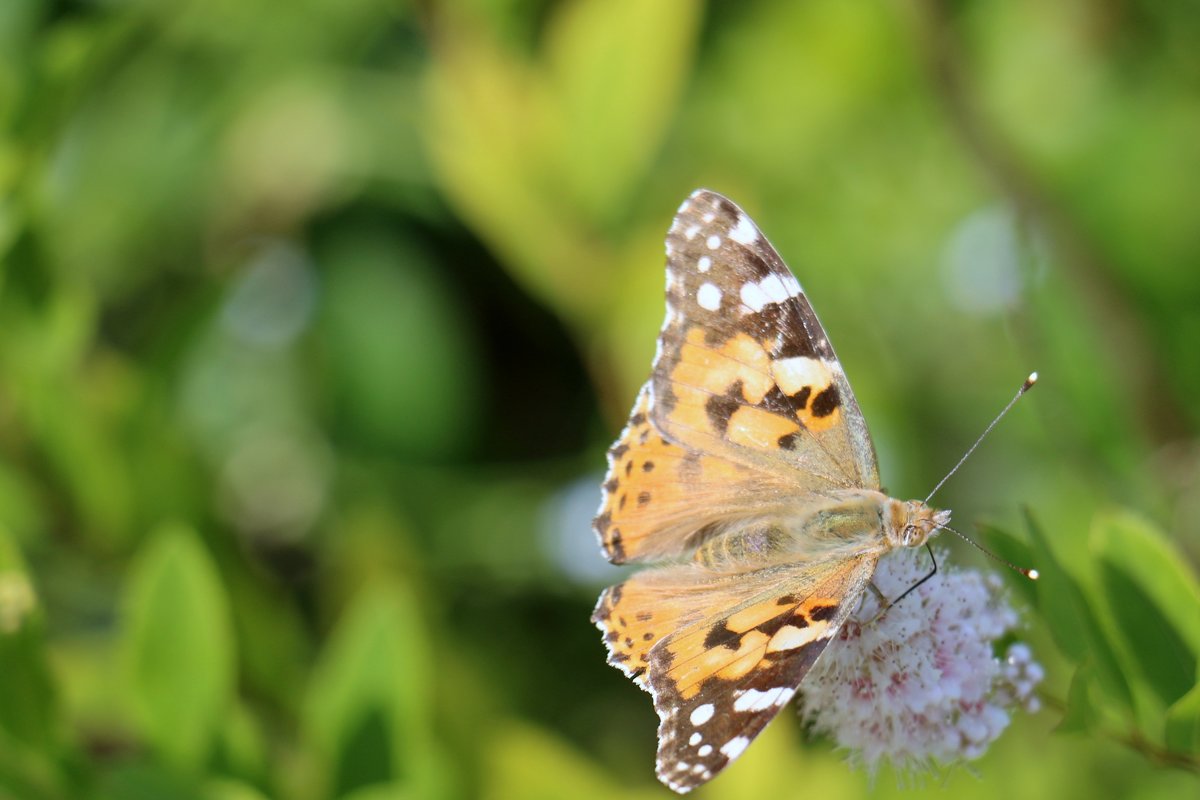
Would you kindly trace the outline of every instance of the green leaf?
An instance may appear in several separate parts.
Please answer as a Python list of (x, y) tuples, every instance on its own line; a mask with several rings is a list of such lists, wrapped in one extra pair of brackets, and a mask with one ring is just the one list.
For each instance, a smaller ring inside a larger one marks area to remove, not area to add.
[(609, 219), (625, 202), (663, 138), (667, 123), (674, 115), (696, 39), (702, 6), (694, 0), (584, 0), (563, 6), (547, 32), (548, 59), (554, 106), (563, 123), (552, 174), (566, 182), (572, 198), (594, 219)]
[[(1007, 531), (988, 523), (979, 523), (977, 527), (993, 553), (1000, 558), (1018, 567), (1037, 568), (1031, 546), (1026, 542), (1020, 540)], [(1003, 575), (1025, 603), (1032, 606), (1037, 602), (1037, 583), (1012, 570), (1002, 569), (997, 571)]]
[(1093, 666), (1089, 663), (1084, 663), (1075, 672), (1068, 692), (1066, 712), (1055, 730), (1064, 733), (1084, 733), (1094, 729), (1097, 719), (1096, 711), (1091, 702), (1089, 688), (1095, 679)]
[(234, 647), (227, 599), (215, 565), (192, 529), (172, 524), (157, 531), (133, 565), (124, 596), (123, 669), (134, 713), (144, 736), (176, 765), (195, 767), (209, 755), (216, 731), (230, 705), (234, 686)]
[(585, 800), (616, 797), (629, 798), (663, 797), (665, 790), (655, 788), (642, 791), (630, 790), (626, 781), (616, 782), (583, 754), (568, 746), (565, 742), (534, 726), (510, 721), (488, 732), (486, 780), (482, 795), (485, 800), (502, 800), (519, 796), (528, 800), (556, 800), (565, 796)]
[(1172, 550), (1159, 532), (1146, 522), (1127, 514), (1107, 514), (1096, 517), (1091, 534), (1091, 544), (1099, 559), (1099, 571), (1104, 600), (1110, 611), (1127, 658), (1163, 706), (1170, 706), (1191, 690), (1196, 682), (1198, 655), (1200, 651), (1200, 591), (1182, 556)]
[(1133, 697), (1112, 646), (1095, 616), (1077, 581), (1056, 558), (1044, 533), (1031, 514), (1027, 513), (1026, 518), (1033, 546), (1033, 556), (1039, 570), (1037, 585), (1038, 608), (1056, 642), (1065, 655), (1079, 665), (1089, 660), (1093, 664), (1097, 681), (1107, 696), (1124, 708), (1132, 708)]
[(1200, 753), (1200, 682), (1189, 692), (1177, 701), (1168, 709), (1165, 725), (1165, 743), (1168, 749), (1182, 753)]
[(432, 717), (430, 692), (433, 681), (431, 656), (416, 603), (407, 587), (396, 584), (373, 584), (360, 593), (338, 623), (314, 671), (304, 711), (309, 735), (332, 767), (332, 792), (338, 796), (370, 785), (398, 780), (409, 782), (419, 796), (437, 795), (436, 786), (450, 777), (450, 771), (438, 769), (439, 757), (436, 743), (431, 739)]
[(36, 748), (50, 745), (56, 723), (57, 705), (54, 687), (45, 659), (45, 647), (39, 600), (27, 574), (19, 551), (5, 529), (0, 529), (0, 677), (0, 728), (16, 740)]

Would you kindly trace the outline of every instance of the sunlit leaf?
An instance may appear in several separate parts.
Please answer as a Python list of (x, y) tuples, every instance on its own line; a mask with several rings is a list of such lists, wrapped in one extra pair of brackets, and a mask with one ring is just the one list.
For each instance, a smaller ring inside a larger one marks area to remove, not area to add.
[(562, 121), (558, 151), (544, 154), (556, 168), (553, 173), (593, 219), (609, 220), (624, 202), (662, 140), (665, 127), (674, 112), (693, 49), (703, 5), (695, 0), (585, 0), (562, 6), (547, 33), (548, 66), (554, 114)]
[(211, 751), (215, 733), (228, 707), (234, 687), (234, 646), (227, 599), (215, 565), (193, 530), (179, 525), (164, 526), (151, 537), (130, 572), (123, 600), (123, 664), (128, 696), (143, 734), (165, 757), (181, 765), (198, 765)]

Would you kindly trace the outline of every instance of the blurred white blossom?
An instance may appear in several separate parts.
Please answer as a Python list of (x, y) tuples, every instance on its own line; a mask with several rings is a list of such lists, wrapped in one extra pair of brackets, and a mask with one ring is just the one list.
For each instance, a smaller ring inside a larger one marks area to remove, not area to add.
[[(979, 758), (1009, 723), (1012, 708), (1037, 711), (1036, 688), (1044, 673), (1025, 644), (1010, 645), (1003, 660), (996, 655), (993, 644), (1016, 627), (1019, 619), (1002, 592), (999, 577), (972, 570), (946, 569), (944, 553), (938, 553), (939, 572), (876, 620), (879, 604), (873, 593), (868, 592), (859, 611), (846, 623), (837, 641), (833, 641), (803, 683), (800, 712), (815, 732), (827, 734), (850, 753), (850, 760), (873, 773), (885, 759), (901, 770), (915, 770)], [(931, 564), (924, 550), (902, 550), (882, 559), (873, 580), (886, 597), (896, 599), (928, 573)]]

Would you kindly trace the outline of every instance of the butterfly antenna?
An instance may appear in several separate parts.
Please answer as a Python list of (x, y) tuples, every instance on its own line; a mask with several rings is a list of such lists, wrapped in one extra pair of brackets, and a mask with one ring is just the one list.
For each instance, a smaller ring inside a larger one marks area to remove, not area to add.
[(998, 562), (1005, 565), (1028, 578), (1036, 581), (1039, 577), (1039, 572), (1035, 569), (1019, 567), (1005, 559), (1001, 558), (967, 536), (948, 525), (940, 525), (939, 528), (951, 531), (953, 533), (976, 548), (989, 557)]
[(1021, 397), (1034, 386), (1038, 379), (1037, 373), (1033, 372), (1027, 378), (1014, 396), (1003, 409), (987, 427), (956, 464), (938, 483), (925, 499), (923, 503), (927, 505), (929, 501), (949, 479), (953, 475), (954, 475), (967, 459), (977, 448), (983, 440)]

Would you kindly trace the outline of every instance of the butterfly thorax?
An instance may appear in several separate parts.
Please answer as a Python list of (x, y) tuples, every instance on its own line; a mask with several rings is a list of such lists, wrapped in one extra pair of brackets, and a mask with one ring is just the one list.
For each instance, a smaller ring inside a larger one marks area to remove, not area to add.
[(719, 571), (736, 570), (773, 563), (794, 563), (881, 553), (892, 548), (921, 546), (938, 526), (949, 521), (949, 513), (932, 509), (917, 501), (900, 501), (874, 490), (856, 489), (814, 493), (789, 511), (729, 523), (710, 531), (694, 554), (694, 561), (710, 569)]

